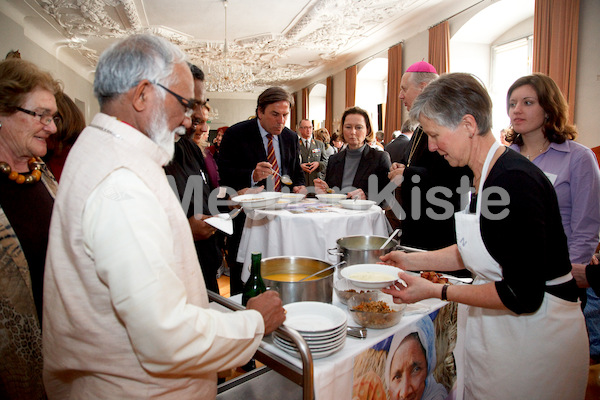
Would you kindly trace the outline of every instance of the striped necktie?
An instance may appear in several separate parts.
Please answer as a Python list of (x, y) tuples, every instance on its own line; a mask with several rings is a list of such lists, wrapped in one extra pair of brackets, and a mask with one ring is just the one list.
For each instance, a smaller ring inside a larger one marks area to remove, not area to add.
[(269, 133), (268, 135), (267, 133), (268, 143), (267, 155), (268, 161), (272, 166), (272, 168), (277, 174), (273, 174), (274, 184), (274, 191), (278, 192), (281, 191), (281, 185), (280, 176), (280, 172), (277, 160), (274, 149), (273, 142), (273, 136)]

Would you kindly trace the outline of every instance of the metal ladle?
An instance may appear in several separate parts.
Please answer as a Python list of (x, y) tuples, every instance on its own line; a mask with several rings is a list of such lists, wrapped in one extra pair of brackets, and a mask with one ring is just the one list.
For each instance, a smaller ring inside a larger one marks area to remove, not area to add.
[(396, 235), (400, 230), (399, 228), (393, 232), (383, 244), (380, 248), (380, 249), (384, 249), (388, 244)]
[(282, 175), (278, 172), (272, 169), (272, 172), (280, 177), (281, 182), (285, 184), (286, 185), (292, 185), (293, 181), (291, 179), (288, 175)]
[(330, 266), (319, 271), (301, 279), (297, 282), (301, 282), (313, 277), (322, 273), (345, 263), (346, 263), (346, 261), (342, 261)]

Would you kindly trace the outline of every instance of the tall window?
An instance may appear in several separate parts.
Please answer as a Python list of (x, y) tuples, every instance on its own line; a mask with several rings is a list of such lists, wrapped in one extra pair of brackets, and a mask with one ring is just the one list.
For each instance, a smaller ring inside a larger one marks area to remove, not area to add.
[(387, 75), (388, 63), (387, 58), (378, 57), (370, 61), (360, 69), (357, 75), (356, 94), (356, 99), (355, 104), (368, 112), (372, 125), (372, 129), (376, 131), (383, 128), (383, 124), (380, 128), (378, 121), (384, 117), (380, 113), (380, 109), (379, 105), (386, 103), (387, 91)]
[(312, 121), (315, 130), (320, 128), (324, 126), (325, 117), (326, 89), (326, 85), (318, 83), (311, 90), (309, 96), (309, 110), (308, 117)]
[(491, 78), (490, 93), (493, 103), (493, 132), (497, 137), (501, 130), (510, 125), (510, 120), (506, 111), (506, 96), (509, 88), (515, 80), (522, 76), (532, 74), (533, 35), (531, 35), (500, 45), (492, 46), (491, 53)]

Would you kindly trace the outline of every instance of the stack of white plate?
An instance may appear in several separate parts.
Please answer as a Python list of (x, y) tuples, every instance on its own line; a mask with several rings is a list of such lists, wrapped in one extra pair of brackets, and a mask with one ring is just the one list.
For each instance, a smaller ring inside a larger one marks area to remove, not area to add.
[[(346, 337), (347, 327), (347, 316), (345, 312), (339, 308), (327, 303), (305, 301), (301, 302), (291, 303), (284, 306), (287, 312), (284, 326), (297, 330), (305, 340), (311, 351), (313, 359), (323, 358), (332, 354), (341, 349), (344, 345)], [(275, 345), (284, 351), (300, 358), (300, 356), (293, 342), (286, 337), (274, 332), (273, 335), (273, 341)]]

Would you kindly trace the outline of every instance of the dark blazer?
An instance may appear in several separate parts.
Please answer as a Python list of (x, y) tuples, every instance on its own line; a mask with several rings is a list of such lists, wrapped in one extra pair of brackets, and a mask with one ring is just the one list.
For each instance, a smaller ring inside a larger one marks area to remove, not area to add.
[[(360, 162), (355, 176), (353, 182), (353, 186), (358, 189), (362, 189), (368, 198), (368, 180), (371, 175), (375, 174), (378, 178), (378, 186), (380, 191), (389, 183), (388, 174), (391, 166), (390, 155), (386, 152), (373, 149), (366, 145), (364, 148)], [(325, 180), (331, 189), (335, 187), (341, 189), (347, 151), (347, 147), (345, 149), (331, 156), (328, 162)]]
[[(221, 142), (219, 164), (220, 184), (238, 190), (252, 186), (251, 174), (258, 162), (267, 161), (267, 155), (258, 126), (258, 118), (240, 122), (228, 128)], [(293, 186), (304, 185), (304, 176), (300, 166), (297, 134), (289, 129), (285, 128), (279, 136), (279, 143), (281, 159), (280, 171), (281, 175), (289, 175), (293, 182)], [(262, 180), (258, 185), (266, 185), (266, 180)]]
[(407, 150), (410, 146), (410, 140), (405, 134), (401, 134), (391, 142), (385, 146), (385, 151), (389, 153), (392, 162), (405, 163)]
[[(199, 147), (188, 137), (182, 137), (175, 144), (175, 150), (173, 160), (163, 168), (169, 178), (172, 188), (180, 200), (188, 219), (198, 212), (206, 215), (210, 215), (208, 204), (210, 193), (216, 188), (211, 185), (204, 157)], [(216, 236), (212, 236), (206, 239), (194, 241), (194, 243), (207, 289), (219, 292), (216, 276), (218, 270), (222, 263), (222, 255), (217, 243)], [(194, 188), (191, 204), (183, 204), (184, 194), (187, 189)]]

